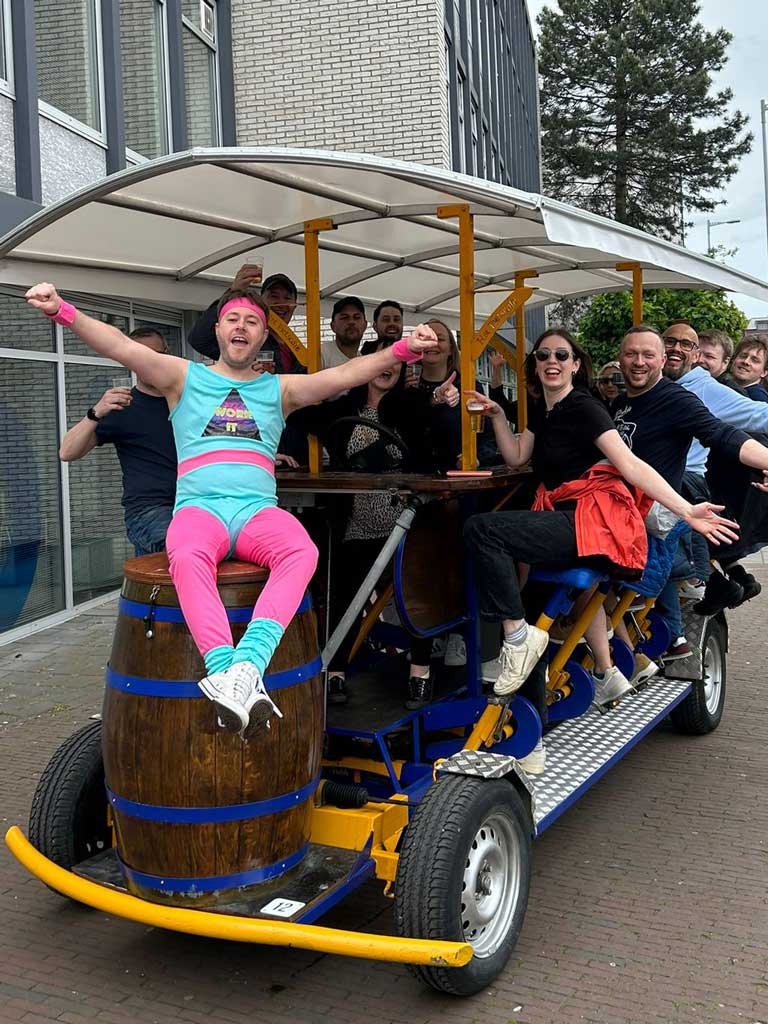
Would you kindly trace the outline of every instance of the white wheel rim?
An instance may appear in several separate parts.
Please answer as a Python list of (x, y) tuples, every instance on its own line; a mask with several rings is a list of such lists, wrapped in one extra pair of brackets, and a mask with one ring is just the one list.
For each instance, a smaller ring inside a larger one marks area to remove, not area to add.
[(711, 634), (707, 639), (704, 655), (704, 694), (707, 711), (711, 715), (715, 715), (718, 711), (721, 699), (722, 683), (722, 655), (719, 643)]
[(462, 881), (461, 906), (461, 920), (464, 937), (473, 947), (475, 956), (482, 958), (492, 956), (503, 942), (512, 923), (520, 894), (521, 880), (521, 853), (514, 828), (506, 815), (493, 814), (480, 826), (469, 849)]

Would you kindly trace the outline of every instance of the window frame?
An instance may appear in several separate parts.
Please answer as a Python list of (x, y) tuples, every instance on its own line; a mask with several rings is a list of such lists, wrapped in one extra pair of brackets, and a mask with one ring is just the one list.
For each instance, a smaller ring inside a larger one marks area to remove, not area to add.
[[(97, 79), (97, 86), (96, 90), (99, 113), (100, 130), (95, 129), (51, 104), (42, 98), (38, 97), (38, 111), (39, 115), (70, 130), (105, 149), (108, 148), (106, 129), (106, 112), (103, 49), (103, 26), (100, 0), (83, 0), (83, 2), (91, 4), (94, 14), (96, 45), (95, 59)], [(35, 39), (35, 50), (37, 56), (37, 39)]]
[[(183, 46), (183, 33), (185, 29), (191, 32), (202, 42), (206, 45), (213, 55), (213, 82), (215, 93), (215, 127), (216, 139), (209, 144), (214, 148), (222, 145), (221, 87), (220, 79), (219, 56), (218, 21), (219, 13), (217, 0), (198, 0), (201, 11), (204, 6), (212, 8), (213, 13), (214, 35), (213, 39), (199, 27), (195, 25), (182, 13), (181, 18), (182, 46)], [(190, 98), (186, 95), (186, 104)], [(184, 114), (186, 120), (187, 109)]]
[(0, 77), (0, 94), (15, 100), (15, 75), (13, 45), (13, 23), (11, 5), (11, 0), (0, 0), (0, 17), (2, 21), (3, 39), (3, 54), (7, 70), (7, 78)]
[[(159, 6), (161, 10), (161, 16), (160, 21), (162, 37), (163, 82), (165, 101), (165, 134), (167, 146), (166, 156), (174, 152), (172, 108), (172, 101), (170, 67), (168, 23), (168, 8), (166, 0), (154, 0)], [(144, 156), (126, 145), (125, 151), (127, 164), (137, 165), (149, 162), (152, 158)], [(125, 102), (123, 94), (123, 115), (125, 118)], [(121, 57), (122, 55), (122, 37), (121, 39)]]

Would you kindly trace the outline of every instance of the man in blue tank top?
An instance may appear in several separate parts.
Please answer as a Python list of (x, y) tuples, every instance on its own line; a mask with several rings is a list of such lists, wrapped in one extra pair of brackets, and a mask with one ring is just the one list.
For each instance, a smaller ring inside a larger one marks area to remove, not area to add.
[[(167, 399), (179, 463), (176, 502), (166, 542), (170, 571), (187, 625), (205, 662), (207, 673), (198, 686), (215, 703), (221, 726), (246, 738), (280, 712), (262, 684), (265, 669), (298, 607), (316, 567), (317, 550), (299, 521), (277, 505), (274, 465), (279, 438), (289, 413), (368, 382), (400, 362), (413, 363), (437, 343), (433, 330), (424, 325), (386, 349), (310, 375), (258, 375), (251, 367), (268, 334), (268, 311), (262, 299), (250, 289), (230, 289), (219, 302), (216, 332), (220, 357), (211, 367), (155, 352), (136, 343), (114, 327), (87, 316), (59, 297), (53, 285), (43, 282), (26, 292), (27, 302), (57, 322), (66, 325), (97, 353), (121, 363), (155, 387)], [(230, 556), (270, 568), (269, 578), (255, 605), (251, 621), (235, 649), (227, 616), (216, 586), (218, 563)]]

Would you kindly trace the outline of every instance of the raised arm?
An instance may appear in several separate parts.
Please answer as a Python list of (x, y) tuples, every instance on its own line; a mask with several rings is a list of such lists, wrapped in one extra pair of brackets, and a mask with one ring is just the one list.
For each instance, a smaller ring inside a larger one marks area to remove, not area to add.
[(634, 455), (616, 430), (609, 430), (597, 437), (594, 443), (623, 476), (625, 480), (682, 518), (693, 529), (707, 537), (714, 544), (729, 543), (738, 539), (738, 524), (717, 515), (723, 508), (706, 502), (694, 505), (687, 501), (674, 490), (657, 471)]
[(437, 340), (433, 330), (420, 324), (409, 338), (402, 339), (391, 346), (374, 353), (348, 360), (345, 364), (307, 375), (289, 374), (280, 376), (282, 394), (283, 412), (286, 417), (295, 410), (338, 395), (342, 392), (369, 382), (381, 373), (402, 362), (414, 362), (419, 360), (423, 352), (437, 346)]
[(48, 283), (41, 283), (28, 290), (25, 297), (29, 304), (57, 322), (64, 324), (98, 354), (114, 360), (136, 373), (142, 379), (162, 392), (171, 405), (175, 404), (181, 395), (188, 365), (187, 361), (167, 354), (158, 353), (146, 346), (135, 342), (115, 327), (88, 316), (60, 298), (54, 286)]
[(494, 431), (498, 448), (506, 464), (511, 468), (516, 469), (526, 464), (532, 456), (534, 441), (534, 434), (527, 429), (520, 434), (513, 434), (503, 410), (500, 405), (480, 392), (474, 391), (465, 391), (464, 394), (473, 402), (482, 406), (482, 411), (491, 421)]

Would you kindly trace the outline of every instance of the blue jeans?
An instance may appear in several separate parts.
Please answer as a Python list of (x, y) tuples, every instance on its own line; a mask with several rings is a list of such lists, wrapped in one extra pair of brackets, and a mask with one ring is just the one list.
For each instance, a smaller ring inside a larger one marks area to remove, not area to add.
[(173, 505), (160, 505), (150, 507), (131, 514), (126, 513), (125, 520), (126, 529), (129, 541), (134, 545), (136, 556), (165, 551), (165, 543), (166, 535), (173, 513)]

